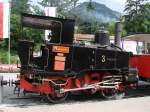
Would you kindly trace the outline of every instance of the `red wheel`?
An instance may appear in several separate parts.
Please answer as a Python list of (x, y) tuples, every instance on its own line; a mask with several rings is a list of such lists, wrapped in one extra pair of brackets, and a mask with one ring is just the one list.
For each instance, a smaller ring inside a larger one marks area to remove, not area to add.
[(109, 99), (115, 98), (117, 93), (116, 89), (112, 88), (103, 88), (105, 89), (101, 89), (101, 93), (104, 98)]
[(52, 103), (60, 103), (64, 101), (65, 101), (68, 96), (68, 92), (64, 93), (56, 93), (53, 95), (47, 95), (47, 99)]
[[(125, 93), (122, 85), (123, 84), (117, 85), (120, 87), (118, 89), (114, 88), (102, 88), (101, 91), (102, 96), (107, 99), (119, 99), (123, 97), (124, 97)], [(116, 78), (112, 77), (112, 75), (108, 73), (106, 74), (102, 77), (102, 81), (103, 81), (112, 80), (108, 82), (111, 83), (115, 83), (115, 79)]]
[[(50, 101), (48, 102), (55, 103), (60, 103), (64, 101), (65, 101), (68, 96), (68, 92), (62, 93), (60, 93), (60, 91), (61, 87), (57, 86), (58, 87), (54, 86), (53, 85), (53, 89), (54, 93), (52, 94), (46, 95), (48, 100)], [(58, 80), (54, 82), (61, 84), (65, 82), (64, 81)]]

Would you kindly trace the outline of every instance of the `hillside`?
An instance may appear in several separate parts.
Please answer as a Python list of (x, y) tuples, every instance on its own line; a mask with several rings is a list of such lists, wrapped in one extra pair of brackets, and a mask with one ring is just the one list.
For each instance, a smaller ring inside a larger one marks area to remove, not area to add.
[(71, 18), (76, 18), (76, 20), (85, 22), (89, 22), (96, 21), (100, 23), (105, 23), (113, 21), (116, 21), (121, 15), (121, 13), (114, 11), (109, 8), (103, 4), (98, 3), (94, 2), (93, 1), (93, 5), (95, 9), (93, 11), (89, 11), (87, 8), (88, 2), (85, 2), (81, 4), (74, 8), (68, 12), (68, 16)]

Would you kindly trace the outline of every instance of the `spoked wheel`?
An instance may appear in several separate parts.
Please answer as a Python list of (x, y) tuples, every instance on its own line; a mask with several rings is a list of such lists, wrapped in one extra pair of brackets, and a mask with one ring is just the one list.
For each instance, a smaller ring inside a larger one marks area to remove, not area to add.
[(121, 98), (125, 97), (125, 86), (122, 84), (117, 85), (119, 86), (119, 90), (118, 88), (116, 92), (117, 93), (115, 97), (115, 99), (123, 99)]
[[(65, 101), (68, 96), (69, 93), (68, 92), (62, 93), (61, 93), (58, 91), (62, 88), (58, 86), (53, 86), (53, 91), (55, 92), (51, 95), (47, 95), (47, 100), (48, 98), (49, 102), (54, 103), (60, 103), (64, 101)], [(57, 80), (57, 81), (54, 82), (58, 84), (62, 84), (65, 82), (61, 80)]]
[(47, 99), (52, 103), (60, 103), (64, 101), (65, 101), (68, 96), (68, 92), (64, 93), (56, 93), (53, 95), (47, 95)]
[[(120, 99), (124, 97), (125, 95), (124, 86), (122, 86), (121, 84), (117, 86), (119, 86), (119, 89), (115, 88), (105, 88), (101, 89), (101, 93), (104, 98), (109, 99)], [(108, 75), (104, 77), (103, 76), (102, 81), (111, 80), (113, 80), (109, 82), (111, 83), (115, 83), (115, 79), (112, 77), (110, 76), (112, 75)]]
[(123, 91), (119, 91), (116, 89), (111, 89), (113, 88), (109, 89), (102, 89), (101, 92), (102, 96), (107, 99), (121, 99), (125, 96), (125, 92)]

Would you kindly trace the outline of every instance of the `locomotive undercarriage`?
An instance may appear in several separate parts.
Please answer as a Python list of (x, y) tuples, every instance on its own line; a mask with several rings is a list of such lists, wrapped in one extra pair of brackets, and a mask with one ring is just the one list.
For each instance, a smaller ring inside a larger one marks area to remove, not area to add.
[(69, 76), (63, 75), (59, 76), (53, 75), (55, 76), (49, 75), (48, 77), (45, 73), (45, 76), (40, 74), (36, 74), (35, 72), (27, 73), (29, 74), (22, 73), (20, 76), (20, 87), (26, 91), (30, 92), (34, 92), (46, 95), (48, 100), (53, 103), (59, 103), (65, 100), (67, 97), (69, 93), (74, 94), (80, 94), (84, 93), (89, 94), (93, 94), (99, 92), (99, 94), (108, 99), (113, 98), (120, 98), (124, 96), (126, 88), (126, 87), (131, 84), (126, 84), (124, 74), (113, 72), (109, 71), (110, 72), (102, 71), (103, 72), (99, 71), (94, 71), (92, 72), (84, 72), (84, 74), (76, 75)]

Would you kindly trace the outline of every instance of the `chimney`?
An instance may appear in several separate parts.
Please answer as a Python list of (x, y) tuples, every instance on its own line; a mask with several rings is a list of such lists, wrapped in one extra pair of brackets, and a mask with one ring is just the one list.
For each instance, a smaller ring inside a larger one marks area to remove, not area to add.
[(121, 36), (122, 32), (121, 34), (122, 26), (122, 25), (120, 21), (118, 22), (116, 22), (115, 27), (115, 45), (119, 47), (121, 47)]

